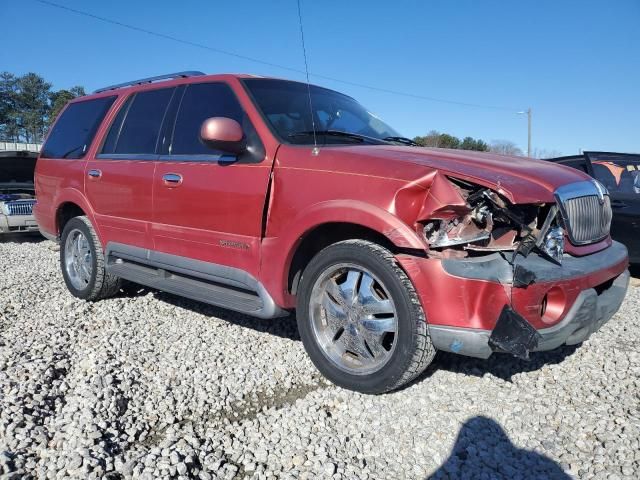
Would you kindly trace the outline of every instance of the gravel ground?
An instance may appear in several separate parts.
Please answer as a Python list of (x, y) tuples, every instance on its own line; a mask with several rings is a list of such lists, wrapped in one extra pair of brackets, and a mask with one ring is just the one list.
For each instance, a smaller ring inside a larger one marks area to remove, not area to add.
[(423, 376), (400, 392), (379, 396), (366, 396), (333, 387), (320, 377), (305, 354), (294, 327), (294, 319), (258, 320), (155, 292), (138, 292), (93, 304), (77, 300), (67, 292), (58, 269), (56, 245), (47, 241), (26, 243), (0, 242), (0, 476), (49, 478), (308, 478), (362, 479), (445, 478), (640, 478), (640, 367), (639, 338), (640, 288), (632, 287), (620, 313), (583, 346), (534, 355), (529, 363), (496, 354), (486, 362), (441, 353)]

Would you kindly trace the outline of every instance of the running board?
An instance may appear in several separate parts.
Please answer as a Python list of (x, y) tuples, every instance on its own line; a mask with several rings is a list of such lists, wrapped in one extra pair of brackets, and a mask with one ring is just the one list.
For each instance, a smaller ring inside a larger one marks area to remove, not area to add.
[(205, 303), (250, 315), (261, 318), (274, 318), (287, 315), (286, 311), (277, 306), (262, 284), (248, 273), (238, 269), (117, 243), (109, 242), (105, 251), (106, 269), (109, 273), (130, 281)]

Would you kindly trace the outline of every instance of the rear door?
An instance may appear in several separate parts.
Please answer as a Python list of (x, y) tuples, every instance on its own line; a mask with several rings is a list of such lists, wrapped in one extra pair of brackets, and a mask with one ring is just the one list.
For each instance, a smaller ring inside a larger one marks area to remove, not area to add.
[[(157, 162), (153, 183), (153, 200), (154, 208), (152, 230), (155, 249), (164, 253), (238, 268), (257, 276), (258, 272), (262, 219), (272, 162), (265, 160), (264, 148), (249, 119), (229, 85), (223, 82), (193, 83), (185, 87), (175, 118), (171, 143), (166, 152)], [(199, 137), (200, 128), (204, 120), (211, 117), (227, 117), (236, 120), (243, 126), (250, 154), (235, 157), (209, 148), (201, 143)]]
[(95, 216), (102, 235), (105, 246), (109, 242), (116, 242), (146, 248), (153, 248), (150, 232), (150, 224), (152, 216), (152, 192), (153, 174), (158, 153), (165, 138), (160, 135), (167, 108), (177, 88), (163, 88), (138, 92), (131, 95), (122, 104), (110, 127), (103, 144), (95, 157), (86, 163), (86, 189), (87, 195), (95, 211)]
[(629, 251), (630, 258), (633, 263), (640, 263), (640, 156), (607, 154), (607, 156), (601, 155), (590, 156), (594, 177), (606, 186), (610, 193), (613, 216), (611, 231), (612, 238), (626, 245)]

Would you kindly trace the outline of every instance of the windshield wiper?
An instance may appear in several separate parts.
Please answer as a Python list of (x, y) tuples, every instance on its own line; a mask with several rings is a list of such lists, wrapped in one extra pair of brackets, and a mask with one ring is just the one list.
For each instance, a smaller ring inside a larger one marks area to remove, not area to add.
[(396, 136), (391, 136), (383, 138), (383, 140), (388, 142), (397, 143), (404, 145), (411, 146), (421, 146), (413, 140), (410, 139), (406, 137)]
[[(361, 143), (365, 142), (384, 143), (380, 139), (359, 134), (355, 133), (347, 132), (336, 130), (317, 130), (315, 133), (316, 136), (331, 136), (347, 138), (359, 141)], [(315, 135), (313, 130), (303, 131), (290, 133), (287, 137), (311, 136)]]

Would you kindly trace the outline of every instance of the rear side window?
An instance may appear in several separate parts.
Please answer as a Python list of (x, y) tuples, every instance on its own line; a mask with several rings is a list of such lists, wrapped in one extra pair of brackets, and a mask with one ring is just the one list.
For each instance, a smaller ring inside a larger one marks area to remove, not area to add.
[(167, 88), (137, 93), (122, 106), (111, 127), (101, 153), (106, 154), (156, 154), (158, 137), (167, 107), (176, 88)]
[(84, 157), (104, 117), (116, 98), (116, 95), (72, 103), (66, 108), (57, 121), (42, 150), (41, 157), (48, 158), (69, 158), (78, 159)]
[(244, 114), (242, 108), (230, 87), (223, 83), (203, 83), (189, 85), (184, 93), (176, 119), (171, 150), (171, 154), (178, 155), (188, 154), (193, 155), (214, 155), (218, 152), (202, 144), (199, 136), (202, 123), (209, 117), (226, 117), (231, 118), (243, 125), (244, 121)]

